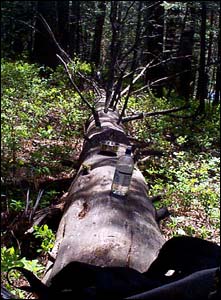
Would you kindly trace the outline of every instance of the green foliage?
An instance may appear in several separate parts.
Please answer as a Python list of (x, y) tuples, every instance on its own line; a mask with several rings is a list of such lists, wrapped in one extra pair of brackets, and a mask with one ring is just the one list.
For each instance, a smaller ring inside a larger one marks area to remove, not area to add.
[[(88, 116), (88, 113), (81, 101), (79, 95), (71, 88), (63, 67), (59, 66), (55, 72), (50, 69), (27, 63), (23, 61), (9, 62), (2, 59), (1, 66), (1, 79), (2, 87), (1, 94), (2, 98), (1, 102), (2, 106), (1, 123), (2, 138), (1, 149), (3, 178), (11, 172), (24, 166), (31, 162), (29, 171), (34, 175), (51, 175), (54, 169), (58, 167), (56, 162), (62, 156), (68, 157), (73, 152), (76, 145), (78, 144), (83, 132), (83, 124)], [(76, 63), (77, 69), (83, 72), (90, 72), (90, 67), (85, 63), (81, 64), (78, 60)], [(52, 162), (51, 157), (54, 157), (54, 165)], [(42, 145), (43, 139), (47, 144)], [(87, 93), (91, 98), (91, 92)], [(44, 77), (39, 76), (44, 73)], [(24, 155), (25, 151), (28, 154)], [(49, 142), (53, 140), (53, 143)]]
[(20, 267), (24, 267), (23, 262), (21, 262), (21, 259), (18, 253), (19, 252), (15, 250), (14, 247), (11, 247), (7, 249), (6, 247), (2, 247), (1, 250), (1, 264), (2, 272), (7, 272), (11, 267), (15, 266)]
[[(38, 260), (37, 259), (31, 260), (27, 260), (25, 257), (21, 258), (17, 250), (13, 247), (7, 248), (4, 246), (2, 247), (1, 248), (1, 262), (2, 280), (5, 280), (5, 277), (10, 268), (15, 267), (22, 267), (29, 270), (35, 274), (35, 275), (40, 276), (44, 270), (44, 266), (40, 264)], [(12, 287), (5, 281), (4, 284), (9, 291), (18, 297), (22, 299), (24, 298), (24, 292), (21, 291), (17, 289), (16, 290)], [(18, 271), (14, 270), (10, 272), (10, 278), (13, 282), (20, 279), (20, 274)]]
[[(157, 209), (165, 205), (174, 213), (164, 224), (171, 236), (181, 234), (196, 235), (205, 238), (213, 238), (214, 230), (219, 231), (220, 219), (219, 221), (220, 171), (219, 144), (220, 140), (219, 123), (220, 119), (219, 112), (219, 107), (215, 108), (207, 105), (206, 117), (201, 119), (185, 118), (174, 118), (167, 116), (157, 116), (146, 119), (141, 122), (133, 121), (133, 128), (130, 123), (127, 128), (136, 137), (140, 140), (144, 140), (149, 143), (151, 149), (161, 149), (166, 154), (162, 157), (151, 157), (143, 163), (138, 165), (143, 172), (150, 187), (150, 195), (156, 195), (163, 192), (165, 201), (156, 204)], [(182, 101), (174, 97), (169, 99), (163, 98), (155, 98), (151, 94), (140, 101), (134, 97), (130, 97), (130, 104), (129, 108), (135, 111), (150, 111), (166, 109), (176, 106), (183, 105)], [(188, 111), (176, 113), (176, 115), (193, 115), (196, 105), (192, 100)], [(206, 220), (200, 227), (193, 223), (198, 217), (195, 212), (199, 213), (202, 219)]]
[(48, 228), (48, 224), (47, 226), (46, 224), (39, 227), (40, 226), (34, 226), (34, 231), (33, 233), (36, 238), (40, 238), (41, 242), (41, 248), (36, 251), (39, 252), (48, 252), (53, 248), (55, 239), (55, 235), (52, 230)]
[[(213, 238), (213, 230), (219, 230), (220, 222), (219, 216), (220, 176), (219, 168), (220, 166), (220, 162), (219, 158), (203, 154), (196, 156), (192, 153), (182, 152), (177, 152), (175, 156), (168, 159), (168, 157), (162, 158), (158, 160), (154, 159), (148, 163), (153, 167), (147, 167), (146, 172), (147, 180), (152, 182), (150, 192), (153, 196), (159, 193), (164, 193), (164, 202), (157, 205), (158, 209), (162, 205), (166, 205), (174, 211), (177, 216), (171, 216), (167, 224), (168, 227), (172, 229), (173, 235), (181, 234), (181, 231), (189, 235), (197, 235), (203, 238)], [(190, 224), (188, 226), (188, 218), (193, 220), (196, 219), (195, 212), (200, 212), (201, 218), (207, 218), (207, 222), (210, 222), (210, 227), (200, 226)], [(186, 215), (186, 217), (179, 217), (179, 215)], [(152, 174), (156, 174), (155, 178)]]
[(10, 201), (9, 206), (10, 210), (18, 212), (21, 211), (23, 211), (25, 207), (25, 202), (21, 200), (10, 199), (12, 200)]
[(80, 72), (86, 75), (90, 75), (92, 71), (91, 66), (90, 64), (85, 62), (81, 62), (79, 58), (76, 57), (73, 59), (73, 63), (74, 64), (70, 65), (70, 67), (73, 73)]

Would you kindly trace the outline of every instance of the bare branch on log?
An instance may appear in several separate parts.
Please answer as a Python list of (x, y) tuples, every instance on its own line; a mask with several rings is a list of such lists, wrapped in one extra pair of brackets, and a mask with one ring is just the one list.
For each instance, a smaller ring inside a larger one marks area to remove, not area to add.
[(54, 34), (51, 29), (44, 17), (40, 14), (38, 16), (42, 22), (45, 28), (49, 34), (53, 41), (60, 53), (64, 60), (65, 58), (66, 62), (67, 63), (73, 62), (72, 61), (68, 54), (61, 48), (54, 35)]
[(135, 120), (142, 119), (146, 117), (148, 117), (158, 115), (164, 115), (168, 114), (172, 112), (175, 112), (183, 110), (189, 108), (189, 105), (185, 105), (181, 107), (176, 107), (171, 109), (158, 111), (150, 112), (146, 113), (144, 112), (138, 113), (132, 116), (122, 118), (122, 123), (123, 123)]
[(124, 115), (126, 109), (128, 105), (129, 98), (131, 93), (134, 82), (134, 75), (136, 70), (138, 57), (138, 47), (140, 39), (141, 29), (141, 14), (140, 14), (142, 7), (143, 3), (141, 2), (139, 2), (138, 12), (138, 16), (136, 30), (136, 34), (134, 44), (135, 48), (134, 48), (132, 65), (131, 66), (131, 75), (129, 87), (127, 93), (122, 110), (119, 117), (117, 124), (121, 124), (120, 123)]
[(124, 68), (120, 70), (121, 72), (119, 77), (117, 81), (114, 85), (114, 92), (110, 102), (109, 108), (113, 107), (114, 112), (115, 111), (119, 101), (120, 101), (121, 97), (121, 87), (123, 82), (124, 76), (124, 74), (128, 66), (128, 64), (125, 64)]
[(159, 6), (163, 1), (157, 1), (157, 2), (146, 7), (143, 8), (148, 9), (155, 7), (155, 6)]
[[(145, 149), (144, 150), (135, 152), (134, 159), (134, 161), (138, 161), (136, 162), (140, 163), (144, 162), (149, 159), (150, 156), (156, 156), (160, 157), (164, 155), (164, 154), (161, 150)], [(144, 158), (140, 158), (143, 156), (145, 155), (145, 157)]]
[(184, 70), (183, 72), (179, 72), (174, 74), (170, 76), (168, 76), (158, 79), (153, 82), (149, 83), (141, 88), (135, 91), (133, 91), (132, 95), (133, 93), (133, 95), (146, 89), (147, 87), (148, 89), (152, 86), (156, 86), (160, 83), (164, 81), (166, 81), (173, 78), (178, 76), (182, 74), (187, 72), (189, 70)]
[(161, 83), (159, 82), (165, 81), (178, 76), (182, 74), (187, 72), (189, 70), (184, 70), (184, 71), (173, 74), (172, 75), (161, 78), (152, 82), (151, 82), (149, 86), (156, 86), (156, 84)]
[(120, 124), (121, 121), (126, 109), (128, 105), (129, 97), (131, 93), (133, 84), (133, 76), (134, 72), (133, 72), (130, 86), (129, 87), (128, 91), (123, 107), (117, 123), (118, 124)]
[[(67, 53), (61, 48), (54, 35), (54, 34), (51, 29), (44, 17), (41, 14), (37, 17), (39, 17), (47, 31), (52, 39), (58, 50), (60, 54), (59, 56), (57, 53), (56, 57), (57, 56), (64, 66), (67, 73), (69, 77), (70, 81), (81, 98), (82, 100), (88, 107), (92, 112), (93, 116), (95, 121), (96, 127), (100, 127), (100, 123), (98, 114), (92, 105), (85, 99), (77, 86), (74, 81), (71, 74), (68, 69), (67, 64), (69, 63), (73, 63), (73, 62)], [(95, 86), (94, 82), (92, 84), (98, 94), (98, 90)], [(79, 72), (78, 73), (82, 78), (86, 80), (84, 76)]]
[(122, 23), (124, 23), (125, 22), (131, 8), (135, 3), (135, 1), (133, 1), (129, 6), (127, 9), (127, 11), (125, 13), (124, 17), (122, 19)]
[(180, 60), (188, 58), (190, 58), (193, 56), (191, 55), (186, 55), (182, 56), (170, 57), (164, 60), (160, 61), (160, 62), (150, 66), (149, 69), (151, 69), (159, 66), (163, 64), (167, 64), (169, 62), (176, 60)]
[[(149, 62), (143, 69), (142, 67), (142, 71), (133, 79), (133, 84), (142, 76), (143, 76), (144, 73), (153, 61)], [(121, 93), (121, 97), (125, 94), (126, 94), (130, 87), (131, 86), (127, 86)]]
[(82, 100), (87, 106), (91, 111), (95, 121), (96, 127), (100, 127), (101, 126), (98, 113), (95, 109), (85, 98), (82, 94), (79, 89), (75, 83), (69, 70), (67, 65), (63, 59), (57, 54), (57, 56), (60, 60), (64, 66), (69, 78), (71, 83), (79, 95)]

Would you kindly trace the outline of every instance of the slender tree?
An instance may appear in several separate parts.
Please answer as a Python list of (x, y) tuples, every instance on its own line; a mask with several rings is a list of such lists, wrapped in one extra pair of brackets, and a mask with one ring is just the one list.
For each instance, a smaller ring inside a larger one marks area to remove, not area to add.
[(218, 44), (218, 59), (217, 66), (216, 79), (215, 90), (215, 94), (214, 105), (218, 105), (216, 104), (220, 103), (221, 95), (221, 5), (220, 3), (219, 18), (219, 27)]
[(71, 10), (70, 19), (70, 34), (69, 32), (70, 47), (69, 51), (72, 56), (74, 52), (76, 55), (80, 55), (80, 51), (81, 35), (81, 26), (80, 24), (81, 20), (81, 16), (80, 14), (81, 10), (80, 5), (81, 1), (71, 1), (71, 7), (70, 12)]
[(38, 1), (37, 4), (37, 12), (35, 28), (35, 33), (33, 49), (32, 56), (32, 60), (40, 63), (41, 64), (46, 65), (53, 68), (57, 66), (58, 62), (57, 58), (56, 57), (56, 49), (54, 45), (49, 38), (45, 31), (45, 29), (43, 25), (41, 20), (39, 18), (39, 14), (43, 15), (46, 19), (50, 26), (56, 30), (54, 30), (56, 33), (57, 25), (56, 20), (54, 16), (55, 16), (56, 12), (56, 2), (54, 1)]
[[(147, 2), (145, 1), (147, 6), (145, 20), (146, 31), (145, 32), (146, 36), (146, 40), (145, 51), (147, 52), (147, 56), (146, 63), (147, 63), (154, 59), (155, 62), (159, 62), (162, 58), (163, 50), (163, 44), (164, 22), (164, 9), (159, 0), (157, 3), (151, 2), (153, 1)], [(145, 85), (149, 82), (163, 77), (164, 73), (164, 70), (160, 64), (159, 65), (146, 72), (145, 81)], [(158, 96), (162, 96), (162, 88), (163, 87), (159, 86), (154, 88)]]
[(207, 10), (206, 3), (202, 1), (201, 8), (201, 27), (200, 34), (201, 38), (200, 43), (200, 53), (199, 74), (198, 78), (197, 95), (197, 99), (199, 99), (199, 102), (198, 113), (201, 114), (205, 112), (205, 99), (207, 96), (207, 81), (205, 65), (206, 63), (206, 30)]
[(57, 37), (58, 35), (58, 40), (63, 49), (67, 51), (69, 47), (69, 1), (56, 1), (57, 3), (57, 8), (58, 26), (58, 32)]
[(184, 30), (181, 35), (181, 40), (180, 47), (178, 52), (178, 56), (180, 56), (180, 61), (176, 62), (178, 67), (176, 71), (180, 73), (180, 78), (179, 82), (178, 91), (179, 96), (183, 97), (188, 101), (191, 94), (191, 82), (193, 81), (192, 70), (192, 59), (191, 61), (193, 50), (193, 42), (194, 30), (193, 28), (189, 28), (185, 30)]
[(100, 62), (101, 48), (101, 43), (102, 39), (103, 29), (105, 18), (106, 7), (106, 3), (102, 1), (97, 3), (97, 9), (98, 9), (96, 17), (94, 34), (92, 48), (91, 57), (91, 61), (94, 62), (95, 66), (98, 67)]

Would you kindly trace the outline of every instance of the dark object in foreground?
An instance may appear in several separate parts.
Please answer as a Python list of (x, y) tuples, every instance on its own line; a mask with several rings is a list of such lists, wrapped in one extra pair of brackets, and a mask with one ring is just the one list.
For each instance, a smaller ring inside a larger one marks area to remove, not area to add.
[[(94, 300), (109, 299), (121, 300), (125, 299), (176, 300), (217, 300), (220, 294), (220, 269), (218, 268), (220, 259), (220, 247), (214, 243), (191, 237), (182, 236), (180, 237), (175, 237), (166, 242), (161, 249), (157, 258), (152, 264), (147, 272), (141, 273), (131, 268), (123, 267), (101, 267), (79, 262), (72, 262), (67, 265), (57, 274), (53, 278), (49, 287), (44, 284), (29, 271), (18, 267), (12, 268), (18, 270), (26, 277), (30, 284), (30, 287), (20, 287), (20, 289), (37, 294), (40, 299), (53, 299), (57, 297), (64, 299)], [(171, 276), (166, 276), (165, 273), (172, 269), (175, 273)]]
[(198, 299), (203, 300), (207, 300), (211, 299), (216, 300), (220, 299), (220, 290), (213, 292), (214, 281), (217, 271), (218, 273), (218, 268), (212, 268), (196, 272), (184, 278), (170, 283), (154, 289), (137, 295), (126, 298), (126, 299), (141, 300), (141, 299), (146, 300), (196, 300)]

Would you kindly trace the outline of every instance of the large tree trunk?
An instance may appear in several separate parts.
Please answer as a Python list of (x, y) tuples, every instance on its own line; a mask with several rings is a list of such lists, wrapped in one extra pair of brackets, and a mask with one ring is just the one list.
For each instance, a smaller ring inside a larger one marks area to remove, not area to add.
[[(121, 124), (117, 125), (119, 116), (118, 112), (110, 110), (104, 114), (104, 108), (105, 98), (103, 97), (97, 102), (96, 106), (99, 113), (101, 124), (101, 128), (96, 128), (93, 118), (89, 119), (89, 125), (87, 129), (87, 138), (84, 144), (80, 158), (81, 166), (71, 186), (67, 197), (65, 210), (59, 226), (54, 247), (52, 251), (52, 255), (55, 259), (54, 266), (50, 261), (47, 266), (44, 281), (49, 285), (52, 278), (66, 265), (72, 261), (78, 261), (100, 266), (128, 266), (142, 272), (146, 271), (157, 255), (161, 247), (165, 241), (160, 232), (156, 219), (156, 211), (152, 203), (147, 196), (147, 186), (144, 178), (140, 171), (135, 168), (132, 177), (129, 194), (124, 198), (114, 196), (110, 193), (112, 181), (118, 156), (124, 154), (126, 146), (130, 143)], [(117, 156), (110, 156), (100, 152), (100, 142), (110, 140), (120, 143)]]

